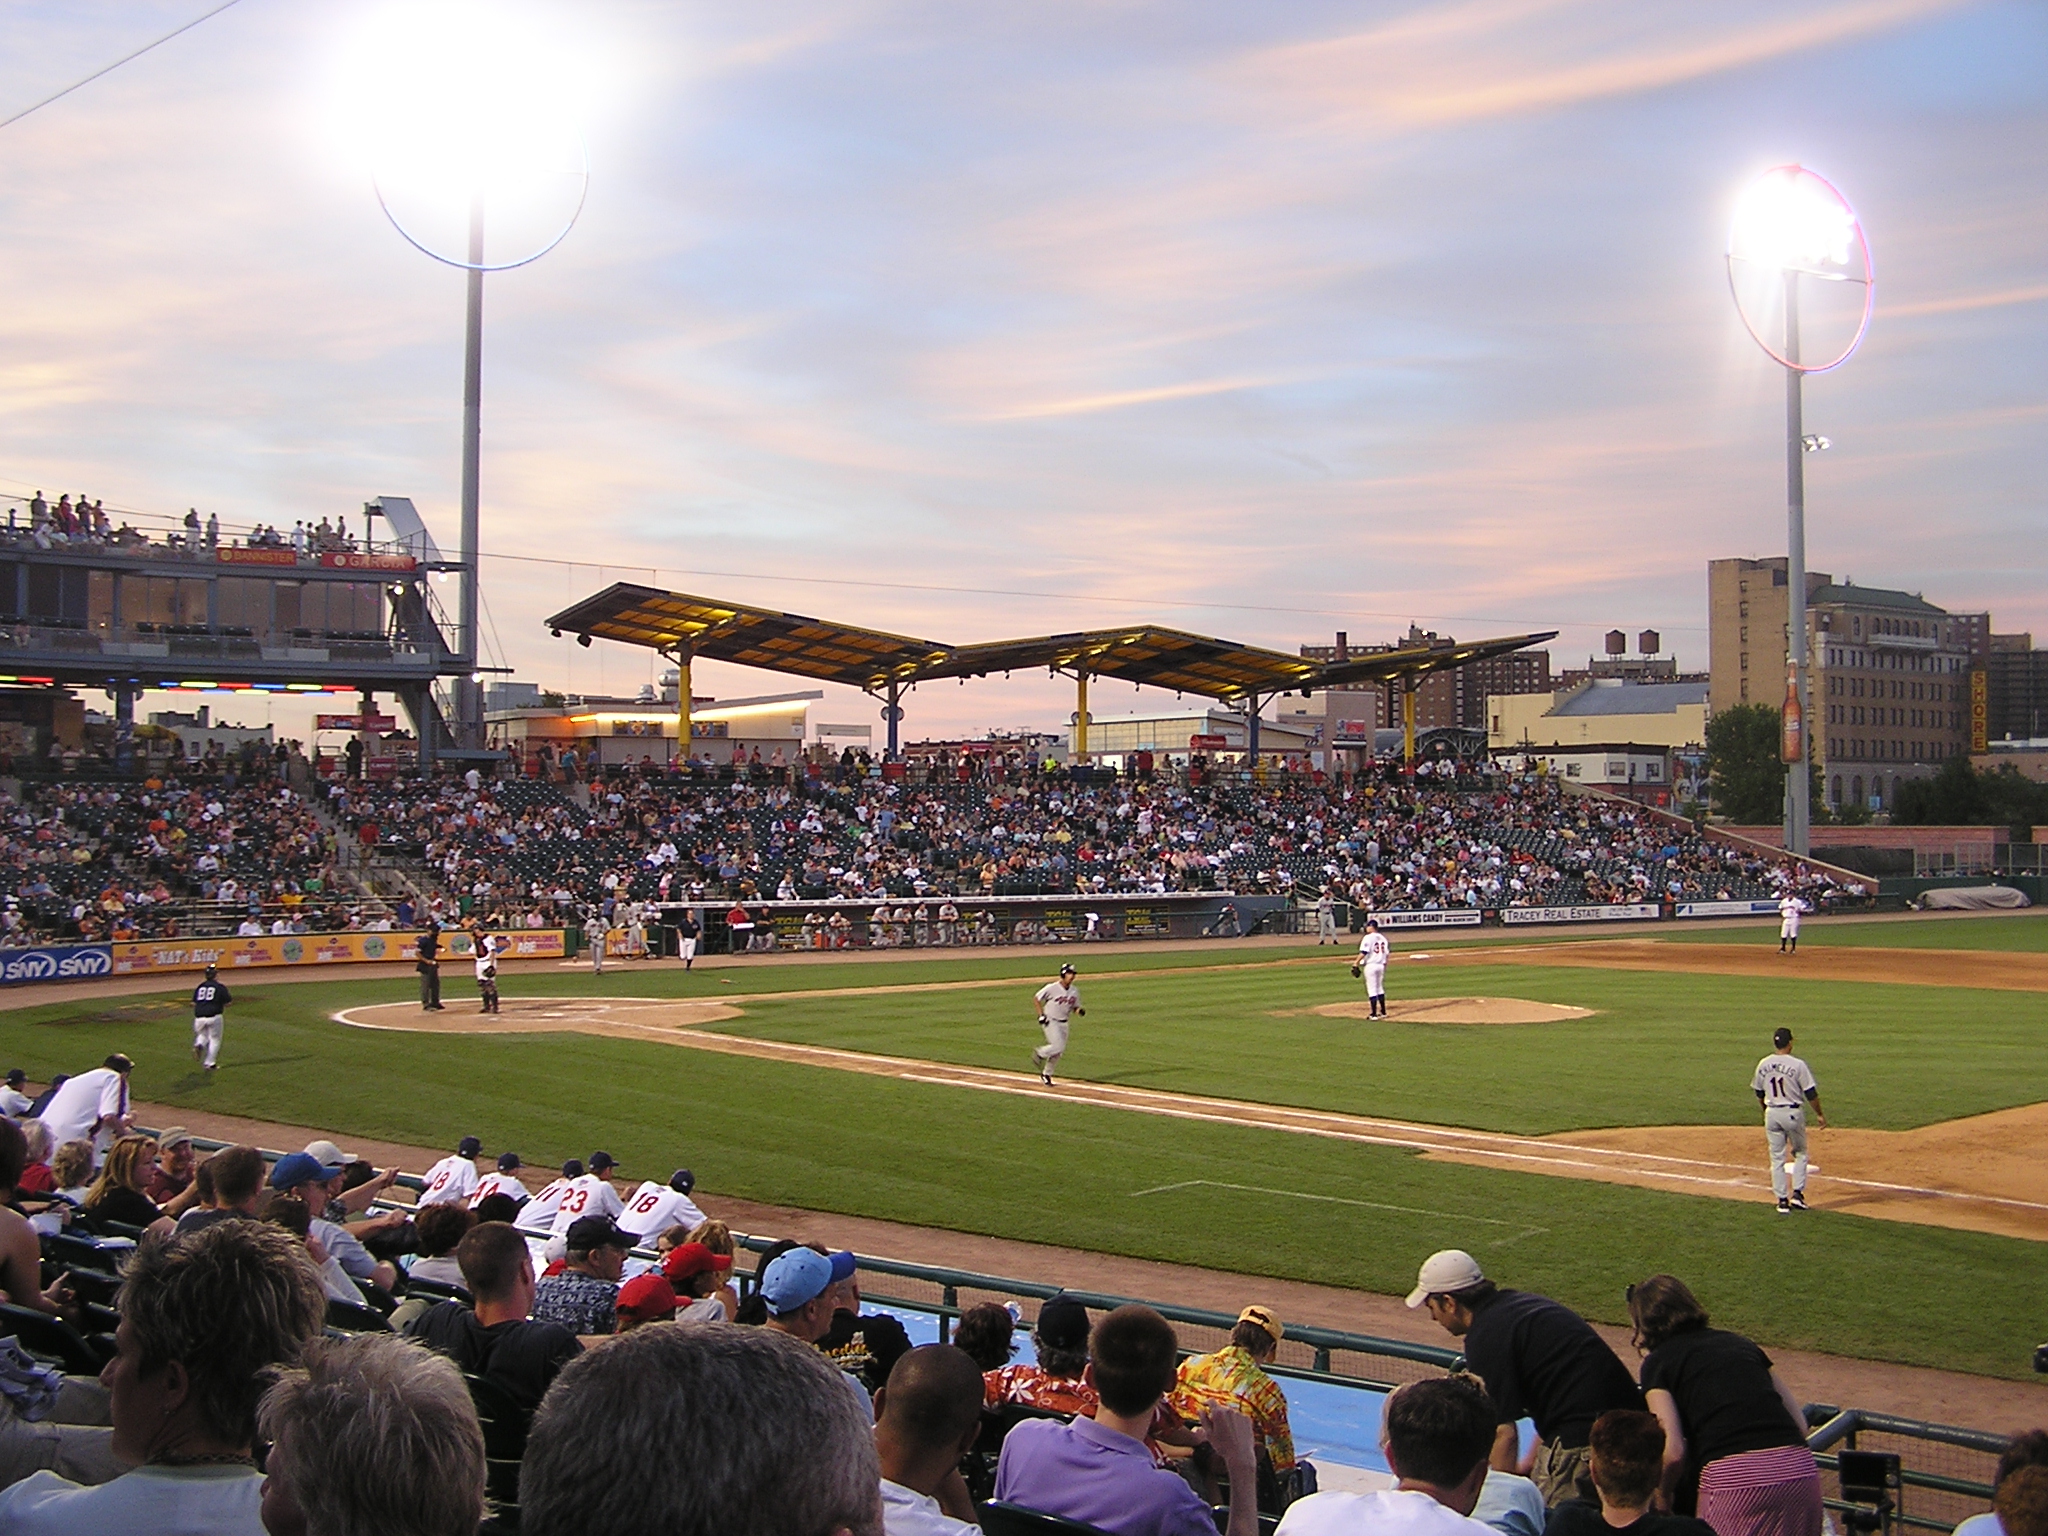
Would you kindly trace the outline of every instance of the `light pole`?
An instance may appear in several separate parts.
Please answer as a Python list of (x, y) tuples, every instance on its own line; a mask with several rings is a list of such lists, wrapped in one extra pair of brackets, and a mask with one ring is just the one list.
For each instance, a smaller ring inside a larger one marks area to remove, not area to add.
[[(1725, 253), (1731, 292), (1743, 323), (1759, 346), (1785, 369), (1788, 554), (1787, 680), (1780, 754), (1787, 766), (1783, 838), (1788, 852), (1809, 852), (1812, 712), (1805, 558), (1804, 454), (1824, 440), (1807, 438), (1803, 426), (1802, 380), (1806, 374), (1828, 372), (1845, 362), (1866, 334), (1874, 306), (1875, 282), (1869, 246), (1853, 208), (1831, 182), (1796, 164), (1775, 167), (1753, 182), (1738, 202)], [(1826, 362), (1811, 364), (1802, 361), (1799, 305), (1801, 276), (1826, 282), (1862, 285), (1860, 314), (1849, 342)], [(1782, 281), (1783, 350), (1768, 342), (1745, 300), (1741, 278), (1747, 270), (1776, 275)]]

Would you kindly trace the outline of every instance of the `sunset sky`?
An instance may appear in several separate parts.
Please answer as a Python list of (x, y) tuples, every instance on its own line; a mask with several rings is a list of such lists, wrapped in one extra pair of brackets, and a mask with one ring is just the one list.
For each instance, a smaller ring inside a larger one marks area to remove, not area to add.
[[(486, 286), (483, 483), (487, 649), (545, 687), (629, 693), (661, 666), (638, 651), (550, 640), (541, 618), (616, 579), (643, 581), (957, 642), (1148, 620), (1288, 649), (1341, 629), (1365, 643), (1418, 624), (1461, 637), (1555, 627), (1554, 662), (1579, 662), (1608, 627), (1659, 629), (1683, 665), (1705, 666), (1705, 561), (1784, 551), (1784, 380), (1737, 320), (1721, 260), (1733, 201), (1750, 177), (1789, 160), (1821, 170), (1856, 202), (1877, 260), (1877, 316), (1858, 356), (1806, 386), (1807, 427), (1834, 445), (1808, 461), (1809, 564), (2048, 636), (2048, 12), (2037, 4), (1882, 0), (1457, 0), (1441, 4), (1039, 3), (1028, 7), (814, 0), (741, 7), (582, 0), (521, 13), (551, 41), (555, 103), (582, 125), (591, 175), (583, 219), (555, 252)], [(216, 512), (229, 527), (349, 514), (375, 494), (411, 495), (448, 549), (456, 544), (463, 279), (410, 249), (383, 217), (350, 134), (368, 112), (361, 39), (377, 8), (354, 0), (246, 0), (0, 133), (0, 496), (82, 491), (134, 516)], [(203, 13), (219, 0), (70, 4), (0, 3), (0, 119)], [(1039, 678), (928, 688), (909, 699), (908, 736), (1065, 722), (1071, 686)], [(697, 691), (729, 696), (779, 690), (773, 675), (703, 665)], [(845, 694), (813, 718), (873, 721), (875, 705)], [(1162, 701), (1104, 686), (1098, 716)]]

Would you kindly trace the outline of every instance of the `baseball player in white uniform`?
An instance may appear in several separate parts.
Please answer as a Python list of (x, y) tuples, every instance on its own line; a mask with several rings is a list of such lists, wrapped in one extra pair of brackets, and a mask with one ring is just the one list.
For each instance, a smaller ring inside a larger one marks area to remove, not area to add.
[(1780, 937), (1780, 953), (1796, 953), (1801, 917), (1809, 908), (1797, 895), (1788, 892), (1778, 905), (1781, 916)]
[(1057, 980), (1042, 987), (1035, 995), (1039, 1023), (1044, 1030), (1045, 1044), (1032, 1052), (1032, 1059), (1044, 1085), (1053, 1084), (1053, 1071), (1068, 1045), (1070, 1017), (1077, 1014), (1085, 1015), (1074, 980), (1077, 973), (1073, 964), (1064, 964), (1060, 967)]
[(1390, 942), (1380, 929), (1376, 919), (1368, 918), (1365, 931), (1353, 969), (1353, 975), (1363, 975), (1369, 999), (1369, 1018), (1387, 1018), (1384, 978), (1391, 951)]
[[(517, 1175), (522, 1161), (516, 1152), (507, 1152), (498, 1157), (496, 1171), (482, 1175), (466, 1203), (473, 1210), (485, 1199), (494, 1194), (504, 1194), (522, 1206), (529, 1201), (531, 1195)], [(557, 1180), (554, 1184), (565, 1185), (566, 1180)]]
[(514, 1225), (531, 1244), (543, 1242), (552, 1234), (555, 1218), (575, 1184), (585, 1174), (584, 1166), (580, 1159), (569, 1159), (562, 1165), (561, 1176), (551, 1181), (524, 1203)]
[(625, 1204), (616, 1226), (651, 1246), (660, 1234), (674, 1226), (695, 1227), (706, 1218), (690, 1198), (694, 1185), (694, 1176), (688, 1168), (677, 1169), (666, 1185), (651, 1180), (643, 1182)]
[(455, 1153), (436, 1162), (423, 1174), (423, 1187), (415, 1203), (416, 1209), (442, 1203), (453, 1204), (466, 1203), (479, 1183), (475, 1162), (482, 1150), (479, 1138), (471, 1136), (462, 1138)]
[(1804, 1192), (1808, 1171), (1806, 1108), (1811, 1105), (1817, 1128), (1826, 1128), (1827, 1121), (1819, 1099), (1816, 1081), (1807, 1062), (1791, 1054), (1792, 1032), (1783, 1026), (1774, 1032), (1774, 1051), (1760, 1060), (1751, 1085), (1764, 1109), (1773, 1188), (1779, 1214), (1808, 1209)]
[(475, 974), (482, 1002), (481, 1013), (500, 1013), (500, 1000), (497, 986), (498, 958), (509, 946), (509, 940), (485, 931), (480, 924), (474, 930), (473, 946)]
[(1338, 943), (1334, 899), (1329, 888), (1325, 886), (1321, 891), (1315, 906), (1318, 929), (1318, 945)]

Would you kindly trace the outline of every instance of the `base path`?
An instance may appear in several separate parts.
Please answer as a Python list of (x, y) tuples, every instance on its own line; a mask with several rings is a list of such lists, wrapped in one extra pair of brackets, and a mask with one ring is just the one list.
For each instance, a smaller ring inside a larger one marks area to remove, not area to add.
[[(1235, 1314), (1254, 1298), (1279, 1310), (1284, 1320), (1438, 1345), (1446, 1338), (1421, 1312), (1407, 1310), (1399, 1297), (1140, 1259), (730, 1198), (699, 1188), (698, 1197), (708, 1212), (745, 1233), (819, 1242), (858, 1253)], [(2004, 1432), (2048, 1422), (2048, 1385), (1775, 1348), (1771, 1357), (1801, 1400), (1860, 1406), (1906, 1417)], [(419, 1173), (450, 1150), (419, 1148), (353, 1136), (338, 1127), (285, 1125), (138, 1102), (133, 1108), (141, 1125), (184, 1124), (200, 1136), (287, 1151), (323, 1137), (381, 1166)], [(519, 1147), (535, 1188), (553, 1174), (550, 1165), (587, 1152), (587, 1147)], [(1594, 1325), (1634, 1373), (1636, 1357), (1624, 1328)], [(869, 1288), (887, 1294), (889, 1281), (877, 1275)]]
[[(507, 998), (501, 1015), (451, 1011), (426, 1015), (412, 1003), (368, 1005), (337, 1011), (335, 1021), (358, 1028), (483, 1033), (581, 1032), (954, 1087), (1228, 1125), (1242, 1125), (1418, 1152), (1449, 1161), (1758, 1202), (1771, 1200), (1760, 1127), (1657, 1128), (1530, 1137), (1068, 1079), (1046, 1087), (1035, 1075), (706, 1031), (701, 1025), (744, 1012), (726, 1003), (642, 998)], [(1953, 1123), (1956, 1128), (2001, 1121), (1987, 1132), (1960, 1130), (1946, 1155), (1923, 1142), (1909, 1159), (1895, 1167), (1884, 1148), (1952, 1127), (1910, 1132), (1815, 1132), (1816, 1159), (1827, 1171), (1811, 1177), (1808, 1198), (1821, 1209), (2048, 1241), (2048, 1194), (2024, 1170), (2048, 1157), (2048, 1105)], [(1839, 1134), (1859, 1149), (1846, 1166), (1837, 1162), (1830, 1137)], [(1964, 1141), (2000, 1150), (1982, 1162), (1958, 1154)], [(1673, 1144), (1677, 1138), (1704, 1134), (1712, 1139), (1699, 1148)]]

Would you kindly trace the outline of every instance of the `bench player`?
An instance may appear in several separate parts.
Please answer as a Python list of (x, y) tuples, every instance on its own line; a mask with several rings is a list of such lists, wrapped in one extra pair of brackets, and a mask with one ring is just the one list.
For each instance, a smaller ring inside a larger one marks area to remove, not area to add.
[(1353, 975), (1363, 975), (1368, 993), (1370, 1018), (1387, 1018), (1384, 979), (1391, 949), (1390, 943), (1374, 918), (1368, 918), (1356, 961), (1353, 967)]
[[(1774, 1051), (1760, 1060), (1751, 1085), (1764, 1109), (1773, 1188), (1779, 1214), (1808, 1209), (1804, 1191), (1809, 1169), (1805, 1107), (1811, 1104), (1817, 1128), (1826, 1128), (1827, 1121), (1819, 1099), (1816, 1081), (1807, 1063), (1791, 1053), (1793, 1032), (1781, 1026), (1773, 1033)], [(1788, 1152), (1792, 1158), (1788, 1188)]]
[(1053, 1083), (1053, 1070), (1066, 1049), (1069, 1035), (1069, 1020), (1074, 1014), (1085, 1015), (1074, 980), (1077, 973), (1072, 963), (1060, 966), (1057, 980), (1041, 988), (1035, 995), (1039, 1023), (1044, 1032), (1045, 1044), (1032, 1052), (1032, 1059), (1043, 1083), (1049, 1086)]

